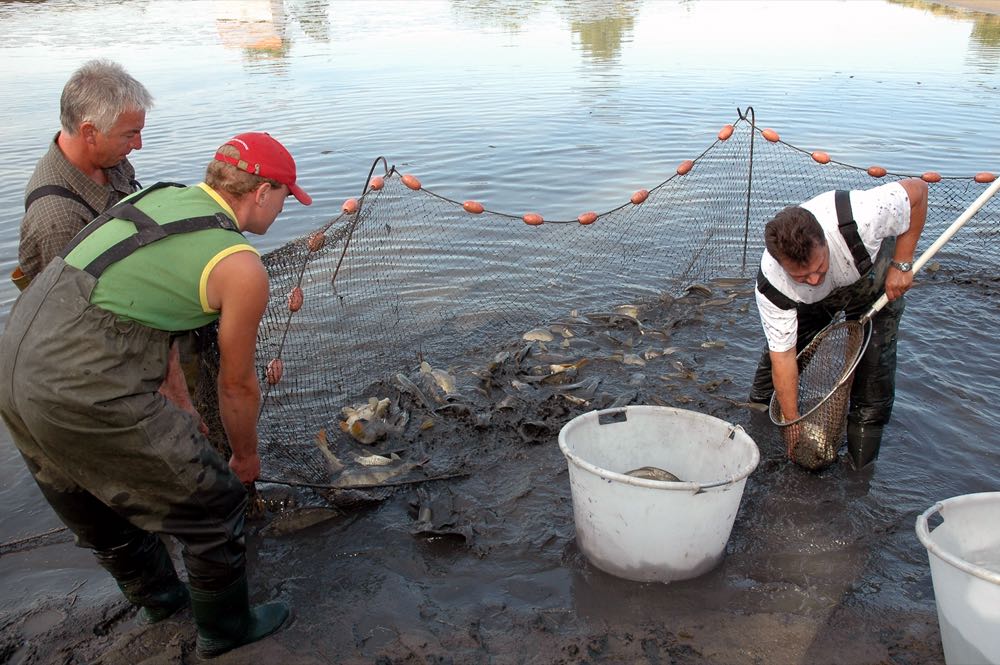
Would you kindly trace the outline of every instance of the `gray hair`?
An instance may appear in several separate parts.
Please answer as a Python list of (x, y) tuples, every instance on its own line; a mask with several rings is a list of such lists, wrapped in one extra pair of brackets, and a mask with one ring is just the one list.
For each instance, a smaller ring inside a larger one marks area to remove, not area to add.
[(82, 122), (92, 122), (101, 133), (108, 133), (121, 114), (134, 111), (148, 111), (153, 105), (153, 98), (142, 84), (127, 73), (120, 64), (107, 60), (90, 60), (74, 72), (64, 87), (60, 102), (60, 120), (63, 131), (74, 136)]

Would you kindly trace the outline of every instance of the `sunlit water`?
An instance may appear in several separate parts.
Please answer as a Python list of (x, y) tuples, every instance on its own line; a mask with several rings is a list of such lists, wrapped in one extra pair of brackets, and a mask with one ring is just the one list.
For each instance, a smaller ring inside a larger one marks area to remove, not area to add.
[[(299, 162), (300, 182), (316, 201), (309, 209), (292, 202), (268, 236), (251, 239), (262, 251), (272, 250), (338, 214), (342, 200), (359, 194), (371, 163), (378, 156), (421, 179), (425, 187), (455, 199), (478, 198), (490, 208), (519, 215), (532, 209), (551, 219), (574, 219), (581, 211), (614, 209), (636, 189), (660, 183), (682, 160), (696, 157), (740, 108), (753, 105), (759, 125), (777, 128), (786, 141), (856, 165), (881, 164), (896, 172), (969, 176), (983, 170), (998, 171), (996, 129), (1000, 68), (1000, 28), (997, 17), (931, 9), (926, 4), (875, 2), (507, 2), (386, 2), (139, 0), (119, 4), (66, 0), (40, 3), (0, 2), (0, 117), (4, 118), (0, 189), (0, 266), (9, 271), (15, 261), (24, 184), (58, 127), (58, 93), (70, 72), (91, 56), (121, 61), (157, 98), (144, 133), (144, 149), (130, 156), (142, 181), (198, 182), (211, 151), (235, 132), (268, 130), (286, 144)], [(995, 399), (1000, 389), (1000, 356), (992, 337), (998, 323), (996, 285), (958, 285), (928, 281), (911, 294), (902, 329), (896, 411), (865, 502), (851, 512), (852, 528), (863, 530), (866, 519), (896, 524), (900, 535), (884, 566), (889, 574), (926, 562), (913, 532), (914, 517), (937, 499), (1000, 487)], [(2, 542), (58, 526), (3, 432), (0, 450)], [(758, 323), (751, 319), (732, 331), (733, 375), (748, 384), (760, 343)], [(788, 473), (804, 499), (828, 490), (847, 503), (857, 481), (835, 474), (817, 478)], [(16, 296), (12, 284), (0, 282), (0, 322)], [(797, 524), (803, 547), (810, 547), (811, 524)]]

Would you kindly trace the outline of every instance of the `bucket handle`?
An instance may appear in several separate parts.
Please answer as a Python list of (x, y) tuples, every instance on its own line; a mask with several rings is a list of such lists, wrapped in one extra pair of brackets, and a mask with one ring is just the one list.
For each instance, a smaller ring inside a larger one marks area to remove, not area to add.
[(948, 552), (930, 537), (930, 530), (928, 526), (928, 521), (934, 514), (942, 511), (945, 507), (943, 502), (937, 502), (917, 517), (916, 530), (918, 538), (927, 550), (950, 565), (970, 575), (987, 581), (1000, 586), (1000, 573), (988, 569), (969, 562)]

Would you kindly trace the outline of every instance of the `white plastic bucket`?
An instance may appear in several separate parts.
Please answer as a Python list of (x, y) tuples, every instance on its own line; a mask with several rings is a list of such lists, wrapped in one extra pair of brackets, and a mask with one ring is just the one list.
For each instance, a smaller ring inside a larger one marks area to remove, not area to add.
[[(624, 408), (590, 412), (574, 418), (560, 430), (559, 445), (568, 462), (578, 546), (593, 565), (616, 576), (632, 580), (666, 582), (697, 577), (720, 563), (739, 507), (746, 479), (760, 461), (758, 447), (742, 428), (711, 416), (674, 408), (654, 406), (630, 406)], [(647, 465), (672, 472), (684, 482), (667, 482), (637, 478), (624, 473)]]
[[(957, 496), (937, 503), (919, 516), (916, 523), (916, 531), (921, 543), (927, 548), (945, 659), (949, 665), (1000, 664), (1000, 491)], [(944, 521), (931, 531), (928, 525), (928, 519), (937, 512)]]

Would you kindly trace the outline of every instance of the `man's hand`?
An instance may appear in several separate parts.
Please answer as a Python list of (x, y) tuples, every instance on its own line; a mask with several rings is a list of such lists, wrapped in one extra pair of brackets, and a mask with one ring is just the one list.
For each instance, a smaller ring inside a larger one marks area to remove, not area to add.
[(782, 432), (786, 445), (786, 451), (788, 458), (795, 461), (794, 452), (798, 445), (801, 435), (801, 424), (799, 423), (798, 423), (782, 427)]
[(237, 476), (244, 485), (248, 485), (259, 479), (261, 467), (259, 456), (255, 453), (251, 455), (238, 457), (234, 454), (229, 461), (229, 467)]
[(894, 301), (911, 288), (914, 280), (914, 275), (912, 271), (903, 272), (894, 267), (890, 266), (886, 274), (885, 291), (887, 297), (889, 301)]
[(199, 424), (198, 428), (203, 435), (207, 436), (209, 429), (195, 407), (190, 397), (184, 375), (180, 365), (178, 343), (174, 342), (171, 347), (168, 359), (167, 373), (159, 389), (160, 393), (180, 409), (191, 414)]

